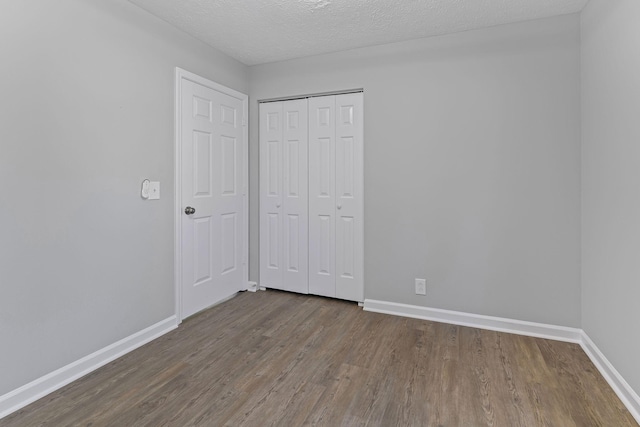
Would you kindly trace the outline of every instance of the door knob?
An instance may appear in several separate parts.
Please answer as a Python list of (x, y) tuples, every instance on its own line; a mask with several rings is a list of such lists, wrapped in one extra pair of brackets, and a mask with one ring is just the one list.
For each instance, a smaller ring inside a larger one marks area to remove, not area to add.
[(185, 209), (185, 214), (187, 215), (191, 215), (195, 213), (196, 212), (195, 208), (188, 206)]
[(276, 203), (276, 208), (281, 208), (279, 207), (281, 206), (279, 202), (277, 205)]
[(339, 205), (338, 203), (337, 208), (339, 211), (342, 207), (342, 205), (340, 204)]

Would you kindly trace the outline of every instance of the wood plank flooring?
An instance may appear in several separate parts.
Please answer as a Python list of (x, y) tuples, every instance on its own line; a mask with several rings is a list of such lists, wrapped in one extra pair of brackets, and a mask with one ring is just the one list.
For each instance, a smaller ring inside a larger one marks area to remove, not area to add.
[(359, 426), (636, 426), (635, 421), (578, 345), (366, 312), (353, 303), (274, 291), (241, 294), (186, 321), (176, 330), (1, 420), (1, 426)]

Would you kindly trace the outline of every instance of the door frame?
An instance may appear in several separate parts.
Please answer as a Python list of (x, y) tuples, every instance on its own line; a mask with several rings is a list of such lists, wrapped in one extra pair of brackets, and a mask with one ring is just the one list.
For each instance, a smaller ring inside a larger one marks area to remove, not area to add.
[(244, 150), (243, 161), (242, 187), (243, 199), (243, 219), (242, 230), (243, 254), (242, 261), (243, 279), (237, 291), (248, 289), (248, 254), (249, 232), (248, 185), (249, 179), (248, 162), (249, 158), (248, 133), (248, 95), (232, 89), (180, 68), (176, 66), (175, 71), (174, 125), (174, 156), (175, 160), (174, 167), (174, 272), (175, 312), (178, 324), (182, 323), (182, 232), (181, 227), (182, 205), (182, 193), (181, 189), (182, 179), (182, 128), (181, 123), (182, 113), (181, 109), (182, 85), (182, 80), (187, 80), (232, 97), (241, 100), (243, 113), (242, 124), (242, 146)]

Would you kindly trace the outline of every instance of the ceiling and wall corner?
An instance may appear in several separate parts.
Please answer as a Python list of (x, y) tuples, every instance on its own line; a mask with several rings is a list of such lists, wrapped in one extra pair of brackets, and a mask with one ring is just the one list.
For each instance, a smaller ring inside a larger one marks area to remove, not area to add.
[(589, 0), (348, 0), (128, 0), (140, 7), (247, 65), (254, 65), (284, 60), (457, 32), (578, 12)]

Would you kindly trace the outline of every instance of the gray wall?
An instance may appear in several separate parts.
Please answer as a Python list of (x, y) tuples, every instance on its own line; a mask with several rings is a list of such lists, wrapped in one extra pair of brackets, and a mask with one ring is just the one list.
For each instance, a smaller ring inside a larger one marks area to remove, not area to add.
[(582, 302), (583, 328), (600, 349), (636, 392), (640, 394), (640, 342), (637, 338), (640, 321), (640, 210), (640, 31), (640, 3), (636, 0), (591, 0), (582, 15), (582, 178), (583, 182), (582, 251)]
[[(251, 195), (251, 277), (258, 281), (258, 126), (257, 99), (353, 88), (365, 88), (365, 298), (369, 298), (576, 327), (580, 326), (580, 100), (579, 16), (567, 16), (252, 67), (250, 71)], [(425, 298), (414, 295), (413, 278), (427, 277), (428, 293)]]
[[(184, 68), (246, 93), (248, 89), (247, 68), (123, 0), (4, 0), (0, 17), (0, 254), (0, 395), (166, 318), (174, 314), (173, 261), (173, 120), (174, 66)], [(146, 177), (161, 181), (161, 201), (143, 202), (139, 195), (140, 182)]]

